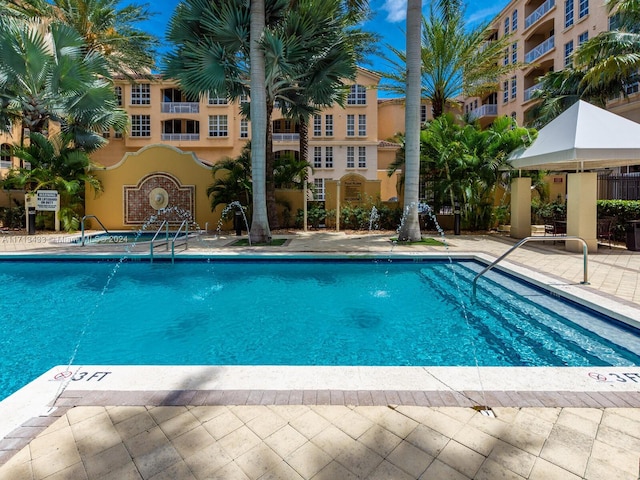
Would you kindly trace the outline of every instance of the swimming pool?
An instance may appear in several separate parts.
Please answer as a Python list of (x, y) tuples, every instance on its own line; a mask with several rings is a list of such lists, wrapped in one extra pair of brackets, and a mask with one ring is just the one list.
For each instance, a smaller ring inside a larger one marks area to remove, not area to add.
[(414, 258), (408, 260), (362, 259), (337, 260), (309, 259), (285, 260), (271, 259), (162, 262), (106, 261), (2, 261), (3, 309), (0, 313), (1, 343), (0, 400), (53, 366), (67, 364), (73, 355), (73, 364), (134, 365), (321, 365), (544, 366), (640, 365), (640, 343), (636, 331), (572, 304), (563, 302), (495, 270), (478, 283), (478, 302), (471, 303), (471, 279), (483, 266), (475, 261), (443, 261)]

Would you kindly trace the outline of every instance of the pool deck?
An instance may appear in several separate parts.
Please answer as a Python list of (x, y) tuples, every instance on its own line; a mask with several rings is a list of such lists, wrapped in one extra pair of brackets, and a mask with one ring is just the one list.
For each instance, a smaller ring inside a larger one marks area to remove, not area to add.
[[(0, 479), (348, 479), (622, 479), (637, 480), (640, 476), (640, 368), (528, 368), (223, 367), (145, 367), (73, 366), (70, 373), (58, 366), (0, 405)], [(592, 305), (615, 311), (622, 317), (640, 320), (640, 252), (604, 246), (589, 256), (589, 285), (579, 285), (583, 278), (582, 254), (565, 252), (561, 242), (531, 243), (513, 252), (503, 263), (515, 272)], [(500, 235), (446, 236), (446, 247), (391, 245), (389, 234), (326, 232), (301, 232), (281, 235), (289, 241), (282, 247), (230, 247), (236, 236), (202, 236), (177, 256), (205, 254), (244, 255), (276, 254), (289, 255), (447, 255), (494, 259), (517, 241)], [(121, 255), (124, 246), (80, 246), (49, 241), (57, 236), (4, 234), (0, 238), (0, 255)], [(129, 254), (145, 257), (149, 247), (139, 246)]]

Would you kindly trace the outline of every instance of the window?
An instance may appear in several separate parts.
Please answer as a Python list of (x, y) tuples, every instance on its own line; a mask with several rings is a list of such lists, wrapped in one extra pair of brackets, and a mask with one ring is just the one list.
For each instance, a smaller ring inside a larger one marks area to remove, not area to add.
[(241, 104), (247, 103), (249, 102), (249, 98), (247, 94), (241, 94), (239, 100)]
[(131, 115), (131, 137), (150, 137), (150, 115)]
[(117, 105), (120, 106), (124, 105), (123, 104), (122, 99), (122, 87), (120, 86), (116, 86), (115, 89), (115, 93), (117, 101)]
[(420, 122), (422, 123), (426, 123), (427, 121), (427, 106), (425, 105), (421, 105), (420, 110)]
[(620, 25), (620, 15), (621, 14), (617, 13), (609, 17), (608, 22), (608, 27), (609, 31), (614, 31), (619, 29)]
[(228, 120), (227, 115), (209, 115), (209, 137), (228, 137)]
[(317, 114), (314, 114), (313, 119), (313, 136), (314, 136), (318, 137), (322, 135), (322, 122), (321, 115)]
[(588, 35), (588, 31), (586, 31), (584, 32), (578, 36), (578, 46), (582, 45), (584, 43), (588, 40), (589, 36)]
[(515, 32), (518, 28), (518, 13), (517, 9), (513, 11), (512, 18), (512, 22), (511, 20), (512, 26), (512, 31), (514, 31)]
[(0, 168), (11, 168), (12, 166), (11, 149), (11, 145), (5, 143), (5, 144), (0, 145)]
[(226, 105), (228, 104), (228, 100), (226, 97), (222, 97), (218, 96), (216, 92), (209, 91), (208, 96), (208, 104), (211, 105)]
[(572, 64), (572, 55), (574, 48), (574, 44), (573, 40), (572, 40), (564, 44), (564, 63), (565, 67), (571, 66)]
[(367, 134), (366, 121), (366, 115), (358, 115), (358, 136), (366, 136)]
[(328, 114), (326, 115), (325, 116), (325, 135), (329, 137), (333, 137), (333, 116), (332, 114)]
[(365, 168), (367, 167), (366, 163), (366, 147), (362, 146), (358, 147), (359, 152), (358, 157), (358, 168)]
[(565, 28), (567, 28), (573, 25), (574, 23), (574, 0), (565, 0)]
[(145, 83), (143, 84), (133, 84), (131, 88), (131, 105), (150, 105), (150, 84)]
[(589, 1), (587, 0), (579, 0), (579, 18), (582, 18), (589, 14)]
[(355, 115), (351, 114), (347, 114), (347, 120), (346, 135), (349, 136), (355, 136)]
[(347, 163), (346, 168), (355, 168), (355, 147), (351, 146), (350, 146), (348, 147), (347, 148)]
[(240, 138), (248, 138), (249, 136), (249, 121), (246, 119), (241, 119), (240, 124)]
[(366, 88), (362, 85), (355, 84), (350, 86), (350, 91), (347, 98), (347, 105), (366, 105)]
[(313, 183), (314, 181), (314, 200), (319, 201), (324, 201), (325, 199), (325, 179), (319, 178), (314, 178)]
[(515, 99), (517, 95), (517, 81), (515, 76), (511, 78), (511, 96), (510, 94), (511, 99)]
[(333, 147), (330, 146), (325, 148), (325, 168), (333, 168)]
[(102, 137), (106, 139), (110, 138), (110, 129), (108, 128), (103, 128), (102, 133)]
[(511, 54), (511, 63), (513, 63), (513, 64), (517, 63), (517, 42), (513, 42), (515, 43), (512, 43)]
[(315, 148), (314, 146), (313, 163), (313, 167), (316, 168), (321, 168), (322, 166), (322, 151), (321, 147), (317, 146)]
[(510, 32), (510, 18), (507, 16), (504, 20), (504, 34), (505, 36), (509, 34)]
[(504, 64), (505, 66), (509, 64), (509, 50), (507, 47), (504, 52), (503, 66)]

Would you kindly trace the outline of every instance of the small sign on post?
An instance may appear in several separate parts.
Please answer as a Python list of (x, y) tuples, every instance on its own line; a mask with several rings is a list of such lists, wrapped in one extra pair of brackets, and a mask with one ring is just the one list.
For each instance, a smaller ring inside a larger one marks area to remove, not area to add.
[(41, 211), (55, 211), (55, 231), (60, 231), (60, 223), (58, 213), (60, 206), (60, 202), (59, 193), (55, 190), (38, 190), (36, 193), (36, 197), (37, 201), (36, 206), (36, 210)]

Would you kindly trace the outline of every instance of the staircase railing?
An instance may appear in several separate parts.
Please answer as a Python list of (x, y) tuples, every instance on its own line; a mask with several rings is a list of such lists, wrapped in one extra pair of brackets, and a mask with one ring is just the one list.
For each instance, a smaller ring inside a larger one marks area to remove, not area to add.
[(188, 226), (189, 222), (185, 219), (181, 224), (179, 228), (173, 237), (171, 241), (171, 260), (174, 264), (175, 256), (175, 247), (176, 243), (181, 237), (181, 233), (184, 227), (184, 232), (182, 235), (184, 238), (185, 251), (188, 247), (188, 237), (189, 233), (188, 230)]
[[(493, 262), (476, 275), (473, 281), (472, 295), (474, 300), (476, 299), (477, 282), (479, 278), (494, 267), (511, 253), (526, 243), (532, 241), (547, 241), (550, 239), (546, 237), (534, 236), (536, 237), (527, 237), (521, 240)], [(583, 280), (580, 284), (589, 284), (588, 279), (588, 250), (587, 243), (581, 237), (573, 236), (561, 236), (556, 238), (563, 240), (576, 240), (582, 242), (583, 246)]]
[[(169, 224), (165, 219), (161, 224), (153, 237), (150, 242), (150, 262), (153, 263), (154, 245), (156, 241), (161, 242), (164, 240), (166, 247), (167, 252), (169, 248)], [(161, 232), (164, 227), (165, 231), (165, 235), (164, 239), (157, 239), (158, 236)]]
[(85, 246), (85, 220), (88, 219), (92, 218), (96, 220), (100, 225), (105, 232), (109, 235), (111, 235), (111, 234), (98, 218), (97, 216), (93, 215), (86, 215), (82, 217), (81, 224), (81, 246)]

